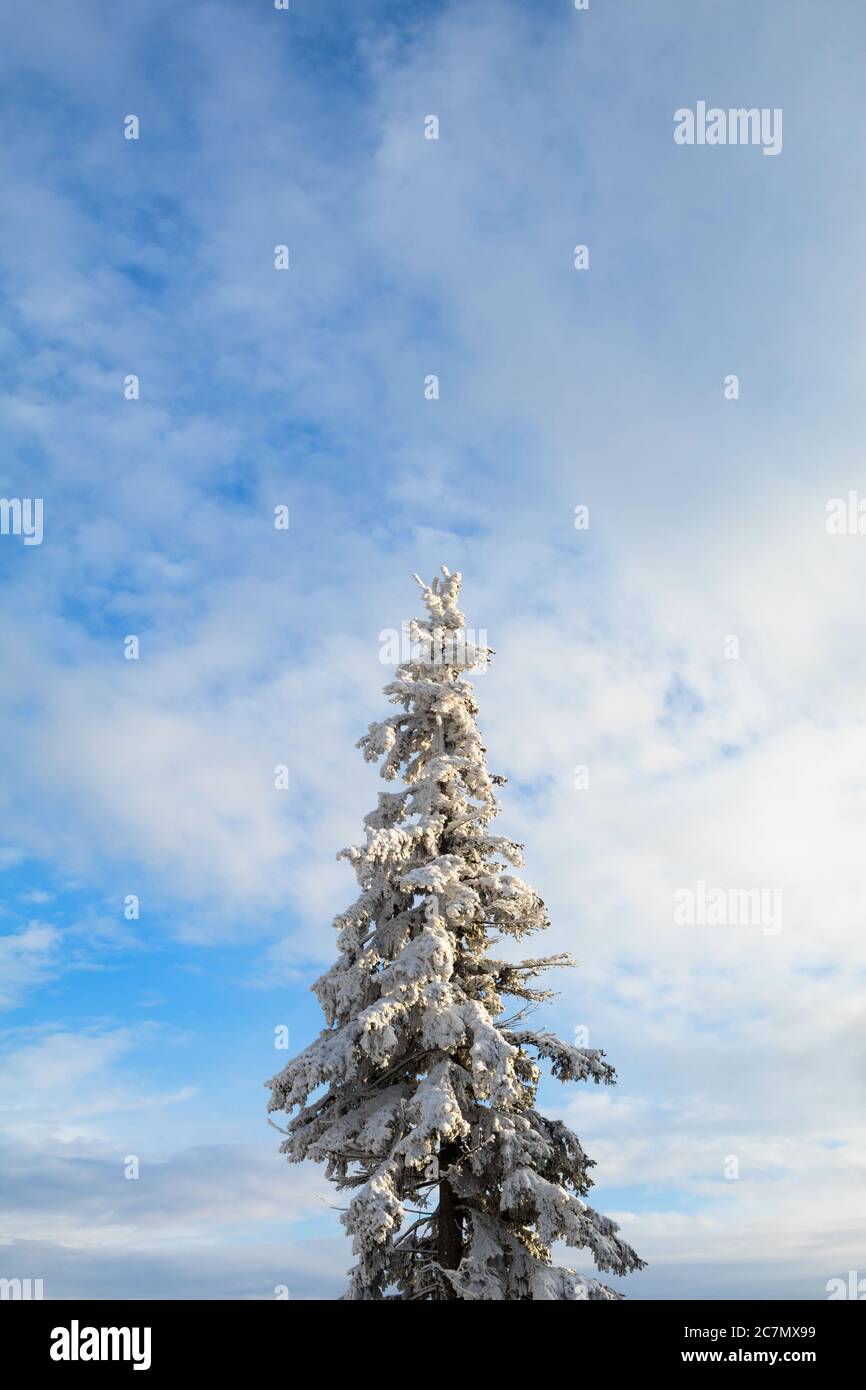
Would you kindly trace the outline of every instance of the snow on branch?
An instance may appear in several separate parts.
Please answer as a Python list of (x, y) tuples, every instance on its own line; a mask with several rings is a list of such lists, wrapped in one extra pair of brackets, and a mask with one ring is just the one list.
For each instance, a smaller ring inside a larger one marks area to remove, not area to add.
[(553, 1076), (564, 1082), (592, 1079), (597, 1083), (615, 1084), (616, 1076), (614, 1068), (604, 1060), (604, 1051), (579, 1047), (566, 1043), (550, 1033), (527, 1030), (514, 1031), (506, 1030), (505, 1036), (518, 1047), (532, 1046), (541, 1056), (551, 1059)]

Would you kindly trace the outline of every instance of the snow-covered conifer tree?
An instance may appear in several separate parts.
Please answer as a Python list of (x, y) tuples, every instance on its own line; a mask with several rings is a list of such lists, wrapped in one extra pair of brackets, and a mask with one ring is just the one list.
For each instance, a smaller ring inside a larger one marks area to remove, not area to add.
[(577, 1137), (559, 1120), (545, 1118), (535, 1109), (540, 1057), (561, 1081), (615, 1081), (602, 1052), (566, 1044), (547, 1031), (524, 1027), (525, 1016), (550, 993), (531, 984), (546, 967), (573, 963), (562, 954), (512, 963), (488, 954), (504, 937), (520, 938), (549, 925), (544, 903), (510, 868), (522, 866), (521, 846), (490, 831), (499, 807), (493, 790), (506, 779), (489, 774), (476, 722), (477, 700), (464, 672), (484, 666), (493, 653), (470, 642), (457, 604), (462, 577), (443, 568), (443, 578), (421, 587), (429, 617), (410, 623), (411, 655), (384, 690), (398, 711), (370, 728), (357, 745), (388, 782), (403, 781), (401, 790), (379, 793), (377, 809), (365, 817), (365, 844), (340, 852), (355, 868), (361, 895), (335, 922), (339, 959), (314, 986), (328, 1023), (317, 1039), (270, 1081), (270, 1110), (292, 1114), (281, 1149), (292, 1161), (321, 1160), (338, 1188), (355, 1190), (342, 1217), (357, 1257), (346, 1298), (356, 1300), (595, 1300), (621, 1297), (600, 1281), (551, 1264), (550, 1247), (557, 1241), (589, 1250), (599, 1270), (622, 1275), (644, 1264), (619, 1236), (616, 1225), (586, 1204), (591, 1165)]

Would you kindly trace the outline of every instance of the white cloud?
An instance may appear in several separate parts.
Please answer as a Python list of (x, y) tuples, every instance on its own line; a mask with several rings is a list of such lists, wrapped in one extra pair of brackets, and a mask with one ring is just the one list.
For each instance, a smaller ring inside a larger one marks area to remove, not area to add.
[(52, 978), (58, 964), (58, 947), (61, 934), (55, 927), (33, 921), (18, 933), (0, 936), (0, 1008), (7, 1009), (17, 1006), (28, 991)]

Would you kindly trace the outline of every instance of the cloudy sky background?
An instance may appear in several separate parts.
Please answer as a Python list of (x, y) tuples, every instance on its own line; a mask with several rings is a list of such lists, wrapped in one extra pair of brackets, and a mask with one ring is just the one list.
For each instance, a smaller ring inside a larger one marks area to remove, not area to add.
[[(826, 534), (826, 501), (863, 488), (866, 367), (862, 86), (866, 15), (857, 0), (837, 0), (831, 18), (808, 0), (619, 0), (423, 4), (247, 0), (116, 7), (48, 2), (2, 13), (2, 496), (44, 497), (44, 544), (0, 537), (1, 1005), (0, 1276), (44, 1278), (46, 1296), (271, 1298), (277, 1284), (299, 1299), (339, 1296), (351, 1255), (320, 1171), (283, 1163), (261, 1085), (286, 1059), (272, 1044), (281, 1023), (299, 1050), (320, 1027), (309, 985), (334, 954), (330, 918), (353, 898), (354, 876), (333, 854), (356, 839), (381, 783), (352, 744), (383, 707), (379, 634), (414, 613), (413, 570), (462, 569), (465, 611), (498, 653), (477, 687), (491, 766), (509, 777), (500, 829), (527, 843), (527, 877), (547, 900), (555, 924), (544, 946), (578, 955), (545, 1019), (567, 1037), (584, 1027), (619, 1070), (616, 1090), (545, 1087), (545, 1106), (571, 1121), (598, 1165), (595, 1204), (616, 1217), (650, 1268), (617, 1284), (632, 1298), (824, 1298), (827, 1279), (866, 1271), (864, 1041), (866, 779), (864, 537)], [(783, 153), (674, 145), (673, 111), (696, 103), (783, 108)], [(674, 925), (673, 894), (697, 884), (783, 890), (783, 930)], [(275, 244), (290, 246), (291, 270), (274, 271)], [(574, 244), (590, 246), (590, 270), (574, 271)], [(141, 400), (123, 399), (126, 374), (141, 377)], [(278, 503), (291, 507), (290, 532), (272, 527)], [(276, 763), (290, 767), (290, 790), (273, 789)], [(140, 895), (140, 920), (124, 920), (126, 895)], [(140, 636), (141, 660), (123, 660), (129, 633)], [(142, 122), (138, 142), (122, 138), (128, 113)], [(740, 376), (741, 399), (724, 400), (727, 374)], [(572, 525), (577, 504), (591, 507), (588, 532)], [(440, 376), (440, 400), (424, 400), (427, 374)], [(440, 117), (440, 140), (422, 138), (429, 113)], [(140, 1180), (123, 1178), (126, 1156), (139, 1156)]]

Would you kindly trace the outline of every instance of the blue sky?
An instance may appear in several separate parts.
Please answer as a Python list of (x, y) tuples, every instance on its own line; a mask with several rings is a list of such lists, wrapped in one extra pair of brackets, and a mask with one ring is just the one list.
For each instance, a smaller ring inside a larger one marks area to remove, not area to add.
[[(350, 1255), (320, 1171), (284, 1165), (263, 1113), (279, 1024), (299, 1049), (320, 1026), (309, 984), (333, 956), (332, 918), (353, 896), (353, 877), (334, 852), (355, 839), (380, 784), (352, 745), (383, 708), (380, 634), (413, 614), (412, 571), (463, 570), (465, 611), (498, 653), (477, 687), (491, 766), (509, 776), (500, 828), (527, 844), (527, 876), (552, 909), (549, 947), (578, 955), (547, 1018), (566, 1036), (583, 1027), (619, 1069), (616, 1091), (546, 1088), (545, 1104), (571, 1121), (597, 1163), (597, 1199), (651, 1266), (621, 1285), (630, 1297), (824, 1297), (826, 1280), (864, 1267), (863, 833), (866, 810), (862, 536), (827, 536), (826, 501), (863, 486), (864, 303), (861, 74), (866, 18), (856, 0), (838, 0), (832, 21), (805, 0), (601, 4), (387, 4), (154, 3), (120, 10), (49, 2), (2, 16), (2, 496), (44, 498), (43, 544), (1, 536), (0, 1035), (4, 1052), (0, 1275), (45, 1279), (46, 1296), (270, 1297), (279, 1283), (297, 1299), (338, 1296)], [(784, 149), (675, 146), (672, 113), (697, 102), (783, 109)], [(676, 926), (673, 893), (697, 883), (783, 890), (784, 930)], [(590, 270), (573, 269), (575, 244), (590, 246)], [(274, 765), (290, 767), (289, 791), (273, 789)], [(290, 270), (274, 270), (275, 245), (289, 245)], [(276, 505), (290, 506), (290, 530), (273, 529)], [(126, 115), (139, 115), (140, 139), (122, 138)], [(140, 400), (123, 399), (127, 374), (140, 377)], [(139, 636), (140, 660), (123, 660), (127, 635)], [(439, 141), (422, 137), (429, 113), (440, 117)], [(740, 399), (724, 399), (727, 374), (739, 375)], [(141, 1160), (137, 1182), (122, 1176), (128, 1154)], [(577, 505), (590, 506), (589, 530), (573, 526)]]

